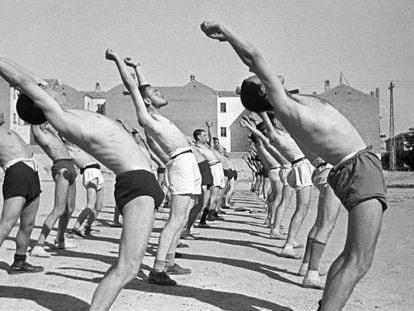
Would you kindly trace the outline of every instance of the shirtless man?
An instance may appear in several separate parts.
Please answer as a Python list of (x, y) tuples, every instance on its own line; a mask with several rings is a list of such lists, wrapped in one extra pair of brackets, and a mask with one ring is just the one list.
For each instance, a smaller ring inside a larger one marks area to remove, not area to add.
[(16, 236), (16, 251), (13, 264), (9, 268), (8, 274), (43, 272), (43, 267), (39, 266), (34, 266), (26, 262), (26, 253), (39, 205), (39, 196), (41, 192), (39, 179), (36, 162), (32, 157), (32, 153), (29, 147), (18, 134), (11, 130), (5, 129), (0, 123), (0, 165), (4, 169), (5, 173), (3, 185), (3, 195), (4, 201), (2, 213), (0, 220), (0, 247), (20, 218), (19, 229)]
[(66, 146), (58, 136), (55, 130), (47, 123), (39, 125), (31, 125), (33, 135), (36, 141), (53, 162), (52, 170), (52, 176), (55, 183), (55, 197), (53, 209), (45, 219), (43, 226), (36, 245), (31, 249), (31, 256), (48, 258), (50, 255), (44, 248), (46, 240), (50, 232), (59, 218), (57, 236), (54, 242), (55, 249), (61, 249), (70, 248), (76, 246), (65, 240), (65, 232), (70, 218), (75, 208), (76, 198), (76, 179), (77, 173), (72, 159)]
[(231, 30), (217, 22), (205, 22), (200, 26), (206, 35), (214, 39), (229, 42), (244, 63), (249, 67), (250, 71), (257, 75), (244, 81), (242, 86), (241, 99), (244, 104), (250, 103), (250, 110), (262, 111), (266, 109), (273, 109), (284, 126), (300, 144), (306, 147), (334, 166), (329, 173), (328, 182), (349, 213), (348, 220), (348, 233), (344, 250), (331, 266), (328, 273), (327, 280), (320, 306), (321, 311), (332, 311), (341, 310), (345, 305), (358, 281), (367, 273), (372, 262), (382, 222), (383, 212), (387, 208), (386, 197), (386, 188), (379, 159), (366, 145), (359, 134), (348, 120), (326, 101), (313, 96), (288, 94), (282, 85), (279, 76), (273, 73), (260, 52), (252, 45), (241, 38)]
[[(287, 161), (291, 162), (292, 167), (289, 168), (289, 172), (286, 176), (283, 169), (279, 172), (282, 179), (282, 183), (286, 185), (285, 176), (289, 182), (289, 177), (291, 177), (291, 181), (289, 185), (296, 190), (296, 208), (290, 222), (288, 234), (286, 242), (281, 253), (281, 256), (295, 259), (302, 257), (294, 252), (294, 247), (297, 247), (296, 238), (301, 227), (304, 219), (308, 211), (310, 203), (312, 191), (312, 184), (311, 177), (313, 169), (310, 163), (305, 157), (303, 153), (294, 140), (287, 132), (282, 129), (277, 128), (271, 123), (267, 114), (262, 114), (263, 122), (266, 128), (266, 134), (270, 141), (283, 156)], [(280, 215), (280, 210), (278, 215), (283, 217), (283, 213)], [(283, 163), (285, 168), (287, 163)], [(281, 220), (274, 221), (280, 223)]]
[[(82, 183), (86, 190), (86, 195), (87, 199), (86, 206), (79, 215), (75, 224), (70, 232), (72, 235), (76, 235), (80, 237), (90, 236), (92, 231), (91, 227), (94, 221), (103, 207), (104, 191), (103, 192), (104, 182), (104, 178), (100, 169), (100, 164), (90, 155), (71, 142), (62, 138), (76, 166), (80, 169), (80, 173), (82, 176)], [(83, 234), (80, 228), (85, 220), (87, 220)]]
[(98, 286), (93, 296), (90, 311), (103, 310), (108, 310), (123, 287), (135, 278), (141, 264), (154, 223), (154, 209), (163, 201), (163, 194), (154, 176), (151, 172), (148, 158), (144, 156), (130, 135), (123, 130), (116, 122), (100, 114), (78, 109), (63, 110), (53, 97), (53, 91), (49, 88), (43, 88), (38, 85), (42, 80), (25, 71), (13, 62), (0, 58), (0, 75), (13, 86), (21, 91), (33, 100), (25, 102), (28, 123), (33, 115), (32, 111), (41, 110), (46, 118), (63, 137), (69, 140), (94, 157), (116, 174), (115, 199), (118, 207), (123, 215), (123, 227), (120, 242), (119, 260), (108, 271)]
[[(188, 218), (188, 214), (195, 201), (195, 196), (201, 194), (201, 178), (196, 160), (187, 139), (177, 126), (159, 113), (159, 109), (169, 103), (159, 91), (153, 88), (145, 79), (141, 66), (127, 57), (124, 63), (118, 55), (111, 50), (107, 50), (106, 55), (107, 59), (115, 62), (124, 84), (131, 96), (136, 110), (138, 120), (148, 134), (161, 148), (170, 157), (167, 166), (169, 187), (171, 195), (171, 208), (169, 217), (160, 236), (155, 262), (148, 279), (150, 283), (161, 285), (177, 285), (174, 280), (164, 278), (165, 270), (170, 274), (186, 274), (191, 273), (191, 269), (184, 269), (175, 263), (175, 254), (181, 232), (185, 225)], [(138, 85), (127, 70), (125, 64), (134, 68), (138, 81)]]
[[(202, 129), (197, 129), (193, 132), (193, 136), (195, 140), (195, 145), (198, 149), (203, 155), (207, 161), (213, 178), (213, 184), (211, 188), (210, 204), (204, 210), (198, 226), (198, 227), (203, 228), (209, 227), (206, 222), (206, 219), (213, 220), (219, 219), (219, 217), (214, 215), (214, 209), (219, 199), (219, 195), (220, 191), (225, 185), (224, 173), (222, 165), (217, 156), (213, 151), (209, 143), (208, 137), (206, 131)], [(207, 128), (211, 127), (211, 121), (206, 121)]]

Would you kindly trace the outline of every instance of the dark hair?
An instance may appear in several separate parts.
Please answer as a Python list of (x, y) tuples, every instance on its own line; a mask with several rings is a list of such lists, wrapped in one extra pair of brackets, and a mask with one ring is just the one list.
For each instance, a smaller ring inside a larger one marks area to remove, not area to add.
[(252, 134), (250, 134), (249, 137), (253, 143), (256, 143), (256, 139), (254, 135)]
[(251, 111), (258, 113), (273, 109), (269, 102), (267, 96), (261, 89), (259, 84), (255, 82), (248, 79), (245, 79), (242, 83), (240, 93), (240, 98), (242, 103), (245, 108)]
[(34, 101), (28, 96), (22, 93), (20, 93), (16, 103), (16, 110), (20, 118), (25, 121), (29, 123), (34, 125), (38, 125), (43, 123), (47, 121), (45, 116), (42, 111), (34, 106)]
[(202, 129), (198, 129), (194, 130), (193, 134), (193, 138), (197, 141), (198, 141), (198, 137), (202, 132), (206, 132)]
[(151, 87), (151, 85), (149, 84), (143, 84), (145, 85), (140, 85), (138, 88), (140, 93), (142, 97), (143, 98), (147, 98), (149, 96), (148, 92)]
[(264, 122), (260, 122), (260, 123), (256, 125), (256, 127), (259, 131), (263, 133), (266, 129)]

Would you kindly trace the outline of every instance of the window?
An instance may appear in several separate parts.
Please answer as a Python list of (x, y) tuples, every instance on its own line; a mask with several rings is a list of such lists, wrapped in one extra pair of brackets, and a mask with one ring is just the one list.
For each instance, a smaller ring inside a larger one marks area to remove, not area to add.
[(227, 128), (225, 127), (220, 127), (220, 137), (227, 137)]
[(105, 115), (105, 103), (98, 105), (97, 113), (99, 113), (103, 115)]
[(13, 113), (13, 124), (17, 124), (17, 118), (16, 113)]
[(221, 102), (220, 105), (220, 112), (222, 113), (226, 113), (226, 103), (225, 102)]

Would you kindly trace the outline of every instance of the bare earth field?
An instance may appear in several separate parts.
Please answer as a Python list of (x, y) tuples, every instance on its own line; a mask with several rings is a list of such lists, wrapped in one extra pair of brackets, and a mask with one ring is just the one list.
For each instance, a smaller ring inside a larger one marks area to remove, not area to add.
[[(166, 288), (150, 285), (144, 278), (138, 278), (127, 285), (118, 297), (111, 310), (125, 311), (130, 310), (225, 310), (229, 311), (254, 310), (316, 310), (322, 291), (301, 288), (302, 277), (295, 275), (301, 261), (278, 257), (284, 241), (270, 240), (264, 224), (263, 202), (250, 192), (247, 172), (242, 168), (234, 207), (244, 207), (251, 211), (235, 212), (232, 208), (225, 217), (225, 221), (211, 223), (212, 229), (195, 229), (200, 233), (197, 240), (184, 242), (191, 247), (179, 249), (185, 256), (176, 262), (193, 270), (192, 274), (184, 276), (175, 276), (179, 286)], [(107, 226), (113, 216), (113, 179), (108, 178), (106, 185), (105, 207), (95, 223), (95, 228), (101, 231), (92, 238), (83, 240), (75, 240), (78, 244), (77, 248), (58, 252), (51, 250), (51, 259), (27, 258), (31, 263), (45, 266), (45, 273), (8, 276), (7, 270), (14, 254), (16, 227), (0, 249), (0, 311), (23, 310), (87, 310), (94, 290), (111, 264), (115, 263), (121, 229)], [(406, 311), (414, 309), (414, 172), (385, 174), (389, 185), (389, 208), (386, 212), (373, 266), (369, 272), (356, 288), (344, 310), (367, 310)], [(347, 213), (343, 208), (322, 260), (322, 268), (327, 269), (343, 248), (347, 223)], [(32, 243), (38, 237), (41, 226), (53, 203), (54, 182), (43, 177), (41, 205), (32, 238)], [(144, 274), (152, 266), (158, 238), (168, 211), (157, 213), (157, 219), (143, 263)], [(300, 233), (299, 241), (304, 242), (315, 217), (317, 193), (315, 189), (310, 210)], [(85, 190), (78, 182), (77, 208), (70, 223), (72, 227), (76, 217), (85, 204)], [(291, 201), (284, 223), (286, 228), (295, 204)], [(47, 239), (52, 244), (56, 234), (54, 230)]]

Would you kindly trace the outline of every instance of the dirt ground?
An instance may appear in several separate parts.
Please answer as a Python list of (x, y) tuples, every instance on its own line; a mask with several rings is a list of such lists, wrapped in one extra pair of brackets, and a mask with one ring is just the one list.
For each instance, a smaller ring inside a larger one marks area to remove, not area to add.
[[(317, 301), (321, 296), (321, 291), (301, 288), (301, 278), (295, 274), (300, 264), (298, 260), (286, 259), (279, 256), (283, 241), (268, 239), (268, 229), (264, 225), (263, 202), (250, 191), (246, 172), (239, 182), (234, 207), (244, 207), (251, 211), (237, 212), (231, 209), (225, 217), (225, 221), (211, 222), (212, 229), (196, 229), (199, 233), (197, 241), (184, 241), (191, 247), (179, 249), (185, 255), (176, 262), (194, 271), (191, 275), (173, 277), (180, 284), (175, 287), (160, 287), (148, 284), (144, 279), (135, 279), (120, 293), (111, 310), (226, 310), (231, 311), (252, 310), (316, 310)], [(94, 290), (111, 264), (115, 263), (121, 229), (107, 226), (113, 217), (114, 200), (112, 195), (113, 181), (107, 180), (105, 188), (105, 207), (95, 223), (95, 228), (101, 231), (91, 239), (77, 240), (78, 248), (56, 252), (51, 250), (53, 256), (49, 259), (27, 257), (31, 263), (45, 266), (45, 273), (8, 276), (7, 270), (14, 254), (16, 227), (0, 249), (0, 310), (10, 311), (15, 310), (87, 310)], [(387, 173), (386, 177), (389, 184), (389, 208), (385, 214), (381, 233), (373, 265), (363, 280), (359, 283), (344, 310), (377, 310), (396, 311), (413, 310), (414, 300), (414, 188), (414, 173)], [(329, 242), (322, 260), (322, 268), (327, 269), (343, 247), (347, 223), (347, 212), (342, 209), (335, 229)], [(43, 180), (42, 187), (41, 205), (32, 238), (32, 242), (38, 237), (41, 226), (53, 203), (54, 182)], [(157, 219), (143, 263), (143, 269), (146, 275), (153, 262), (157, 241), (167, 213), (157, 213)], [(300, 241), (305, 242), (306, 235), (315, 218), (317, 191), (314, 190), (310, 211), (300, 232)], [(85, 189), (78, 183), (77, 208), (71, 220), (70, 227), (74, 222), (76, 217), (85, 204)], [(294, 207), (293, 201), (287, 211), (284, 223), (286, 228)], [(56, 234), (54, 230), (48, 238), (48, 242), (52, 243)]]

